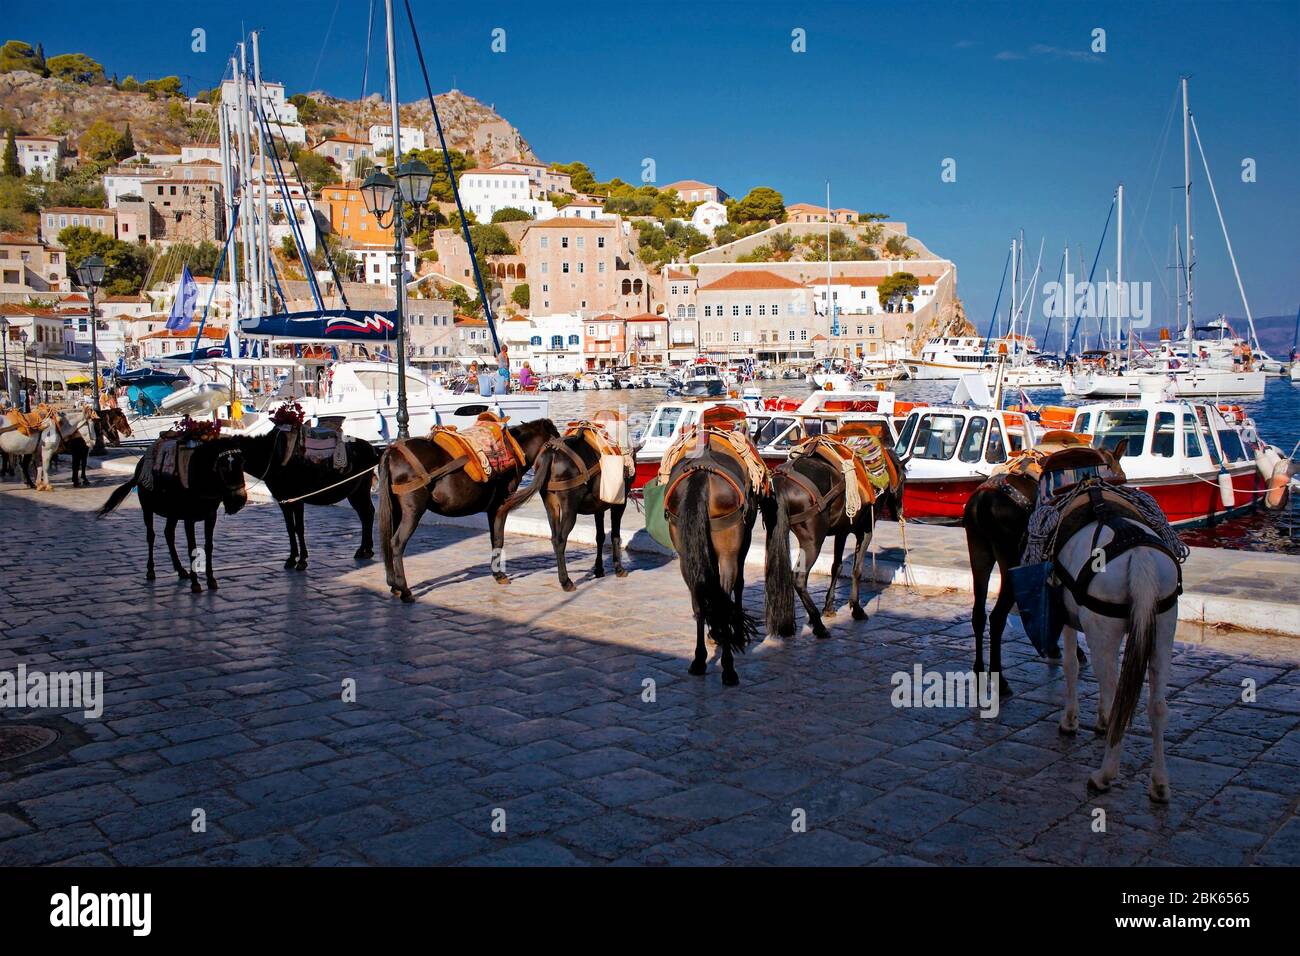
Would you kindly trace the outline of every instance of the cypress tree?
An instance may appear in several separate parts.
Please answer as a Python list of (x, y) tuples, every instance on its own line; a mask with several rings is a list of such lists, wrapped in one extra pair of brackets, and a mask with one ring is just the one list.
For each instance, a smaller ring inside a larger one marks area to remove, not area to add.
[(14, 131), (12, 127), (7, 132), (6, 142), (3, 155), (3, 174), (7, 176), (22, 176), (22, 171), (19, 163)]

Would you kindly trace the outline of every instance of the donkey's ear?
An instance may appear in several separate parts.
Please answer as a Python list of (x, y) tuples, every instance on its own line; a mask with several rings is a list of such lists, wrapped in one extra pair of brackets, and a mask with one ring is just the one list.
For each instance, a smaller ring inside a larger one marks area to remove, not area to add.
[(1123, 437), (1117, 444), (1112, 452), (1113, 456), (1117, 459), (1124, 457), (1128, 445), (1129, 439), (1128, 437)]

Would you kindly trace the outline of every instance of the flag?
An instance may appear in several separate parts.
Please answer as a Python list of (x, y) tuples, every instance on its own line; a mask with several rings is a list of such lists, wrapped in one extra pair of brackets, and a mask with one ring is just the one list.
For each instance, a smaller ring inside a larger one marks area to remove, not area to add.
[(183, 269), (178, 285), (177, 294), (172, 306), (166, 325), (167, 329), (182, 331), (186, 330), (191, 326), (193, 314), (197, 306), (199, 291), (186, 263)]

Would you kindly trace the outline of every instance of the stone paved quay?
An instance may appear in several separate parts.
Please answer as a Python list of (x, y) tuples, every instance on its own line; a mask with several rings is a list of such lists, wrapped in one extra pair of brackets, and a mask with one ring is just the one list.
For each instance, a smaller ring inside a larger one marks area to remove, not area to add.
[[(1100, 762), (1092, 671), (1082, 672), (1082, 733), (1071, 739), (1057, 734), (1064, 675), (1033, 656), (1022, 635), (1008, 640), (1006, 674), (1018, 692), (993, 720), (955, 709), (895, 709), (889, 702), (894, 671), (969, 669), (968, 597), (951, 591), (886, 588), (871, 601), (869, 622), (834, 617), (831, 640), (766, 641), (739, 660), (740, 688), (722, 688), (715, 664), (703, 680), (685, 673), (694, 638), (687, 596), (674, 562), (640, 550), (630, 556), (630, 577), (590, 577), (591, 546), (570, 548), (578, 591), (560, 591), (546, 541), (508, 535), (509, 587), (493, 584), (480, 531), (425, 522), (412, 542), (407, 568), (420, 603), (406, 607), (387, 595), (381, 563), (354, 563), (359, 528), (350, 510), (309, 509), (310, 570), (284, 572), (286, 541), (279, 509), (259, 503), (218, 522), (217, 565), (221, 591), (193, 596), (167, 573), (151, 584), (143, 581), (144, 537), (134, 498), (107, 521), (91, 517), (111, 486), (101, 475), (97, 488), (40, 494), (0, 485), (0, 669), (103, 671), (104, 717), (50, 711), (0, 710), (0, 727), (31, 719), (63, 730), (61, 743), (21, 763), (0, 763), (0, 864), (983, 864), (1300, 864), (1300, 640), (1181, 626), (1171, 678), (1168, 746), (1173, 802), (1153, 807), (1146, 795), (1150, 748), (1144, 702), (1129, 736), (1120, 779), (1109, 794), (1089, 797), (1084, 779)], [(761, 583), (751, 580), (746, 605), (761, 611)], [(1247, 677), (1259, 686), (1255, 704), (1240, 699)], [(356, 681), (356, 703), (339, 699), (344, 680)], [(1106, 833), (1092, 830), (1096, 807), (1106, 809)], [(196, 807), (206, 814), (206, 833), (191, 832)], [(791, 830), (796, 810), (806, 813), (807, 832)], [(505, 811), (505, 834), (491, 826), (497, 809)], [(642, 700), (645, 680), (654, 680), (655, 701)]]

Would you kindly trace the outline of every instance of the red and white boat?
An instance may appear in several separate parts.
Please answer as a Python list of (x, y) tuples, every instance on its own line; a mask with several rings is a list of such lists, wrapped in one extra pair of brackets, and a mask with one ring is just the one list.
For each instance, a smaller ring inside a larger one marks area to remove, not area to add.
[(1236, 406), (1185, 400), (1163, 400), (1152, 395), (1139, 401), (1115, 401), (1087, 404), (1078, 408), (1072, 430), (1093, 436), (1094, 444), (1114, 450), (1122, 439), (1129, 439), (1121, 463), (1130, 484), (1152, 495), (1173, 525), (1191, 525), (1212, 523), (1254, 508), (1267, 481), (1259, 454), (1270, 447), (1261, 442), (1251, 420)]

